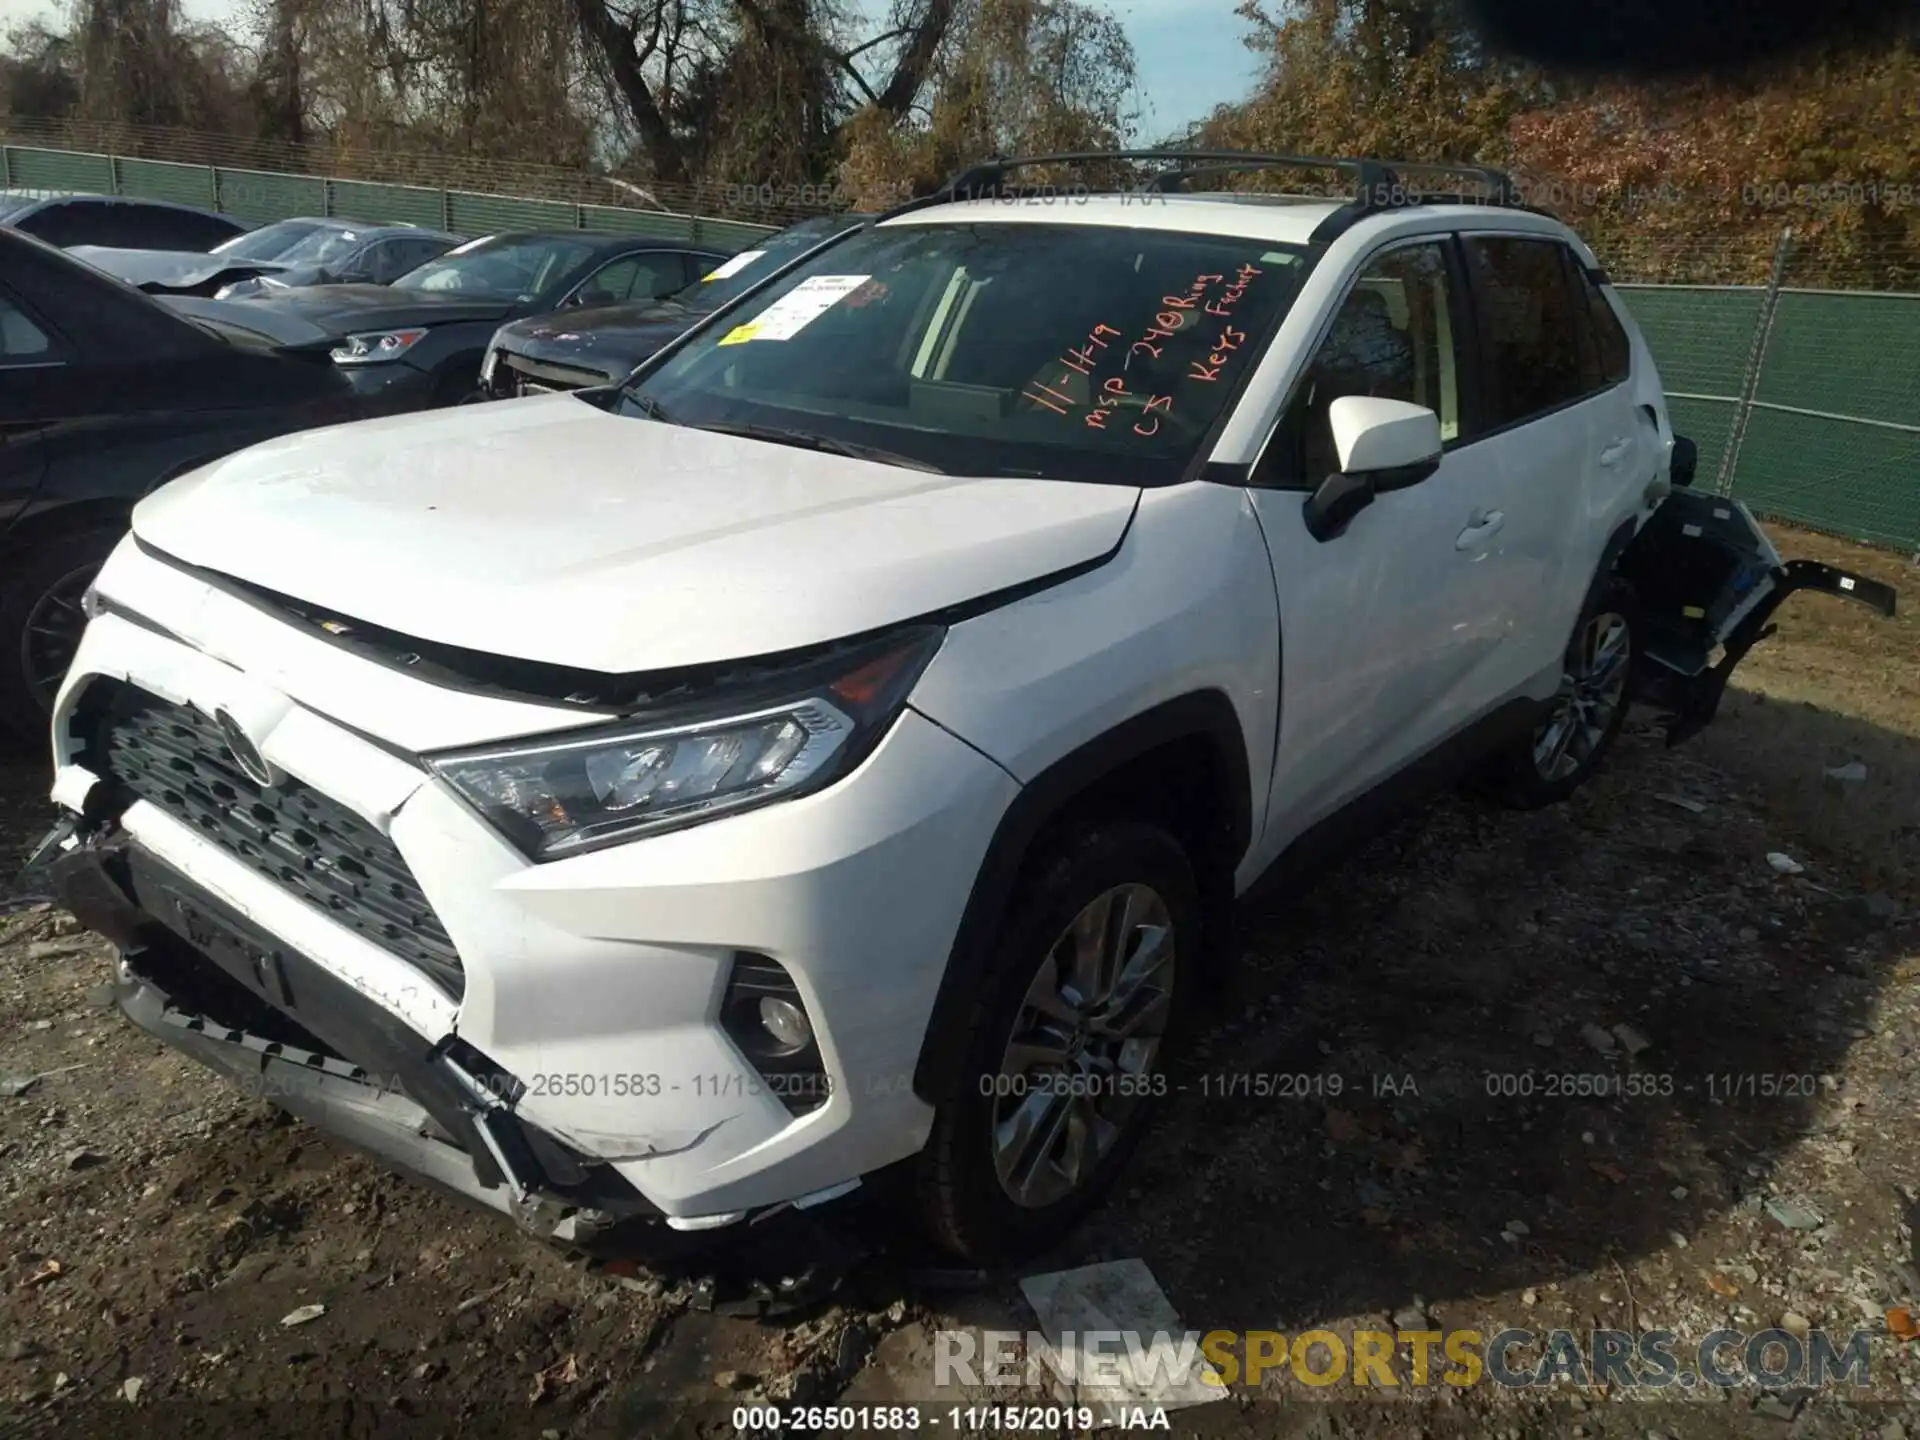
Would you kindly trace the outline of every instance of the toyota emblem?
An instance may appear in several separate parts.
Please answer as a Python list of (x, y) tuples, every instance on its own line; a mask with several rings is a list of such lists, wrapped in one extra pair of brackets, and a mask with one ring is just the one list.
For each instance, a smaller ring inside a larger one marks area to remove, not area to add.
[(215, 711), (214, 718), (235, 764), (250, 778), (263, 787), (272, 787), (276, 782), (275, 772), (233, 715), (223, 707)]

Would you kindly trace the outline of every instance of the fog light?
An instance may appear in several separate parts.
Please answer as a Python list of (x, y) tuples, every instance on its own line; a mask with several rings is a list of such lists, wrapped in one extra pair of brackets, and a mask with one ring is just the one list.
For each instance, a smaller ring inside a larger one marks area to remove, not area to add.
[(758, 1007), (759, 1019), (768, 1032), (783, 1046), (792, 1049), (799, 1049), (810, 1043), (813, 1037), (810, 1023), (802, 1010), (790, 1000), (766, 995), (760, 999)]

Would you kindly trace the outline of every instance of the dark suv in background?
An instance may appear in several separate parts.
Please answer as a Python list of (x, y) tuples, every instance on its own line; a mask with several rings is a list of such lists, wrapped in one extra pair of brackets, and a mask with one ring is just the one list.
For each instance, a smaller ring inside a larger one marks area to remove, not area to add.
[(503, 326), (493, 338), (482, 367), (482, 399), (503, 399), (526, 394), (568, 390), (620, 382), (653, 353), (722, 304), (831, 239), (873, 218), (860, 213), (811, 218), (763, 239), (705, 272), (699, 281), (660, 299), (636, 296), (629, 302), (535, 316)]

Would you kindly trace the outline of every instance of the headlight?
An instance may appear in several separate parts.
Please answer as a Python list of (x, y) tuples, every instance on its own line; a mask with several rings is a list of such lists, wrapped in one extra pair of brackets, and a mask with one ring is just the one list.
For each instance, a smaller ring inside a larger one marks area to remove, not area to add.
[(619, 723), (559, 737), (427, 757), (429, 766), (530, 858), (540, 862), (687, 825), (821, 789), (857, 765), (885, 733), (945, 635), (940, 627), (917, 627), (852, 650), (748, 680), (722, 682), (706, 700), (664, 708)]
[(490, 347), (484, 357), (480, 372), (480, 383), (482, 388), (490, 388), (497, 365), (499, 352), (497, 348)]
[(343, 365), (356, 365), (380, 363), (393, 360), (404, 354), (428, 333), (426, 329), (405, 329), (382, 332), (366, 332), (347, 336), (344, 341), (330, 352), (334, 362)]

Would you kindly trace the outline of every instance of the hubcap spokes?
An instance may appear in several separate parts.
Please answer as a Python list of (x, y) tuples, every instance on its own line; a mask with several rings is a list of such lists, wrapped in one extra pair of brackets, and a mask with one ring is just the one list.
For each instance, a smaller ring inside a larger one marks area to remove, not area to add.
[(74, 657), (86, 622), (82, 599), (94, 571), (85, 568), (63, 577), (44, 593), (28, 614), (22, 634), (21, 651), (22, 672), (30, 695), (48, 709)]
[(1016, 1203), (1032, 1209), (1052, 1204), (1074, 1192), (1118, 1141), (1154, 1063), (1171, 1014), (1176, 958), (1172, 921), (1166, 902), (1148, 886), (1130, 883), (1107, 891), (1084, 908), (1054, 943), (1036, 973), (1013, 1024), (994, 1093), (992, 1142), (996, 1172), (1005, 1193)]
[(1631, 655), (1630, 633), (1624, 617), (1608, 612), (1591, 618), (1569, 648), (1561, 685), (1548, 718), (1536, 732), (1532, 751), (1536, 770), (1545, 781), (1556, 782), (1576, 773), (1592, 760), (1624, 701)]

